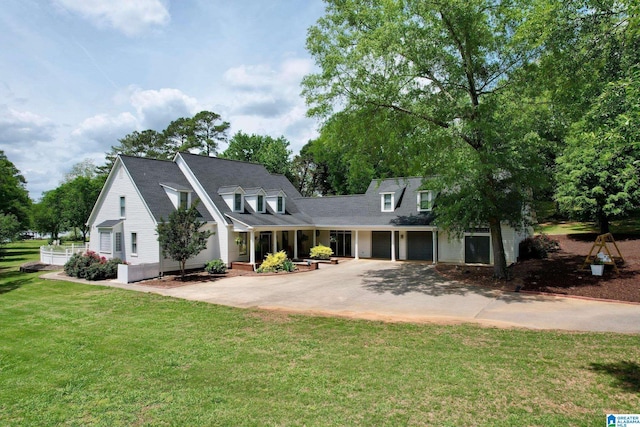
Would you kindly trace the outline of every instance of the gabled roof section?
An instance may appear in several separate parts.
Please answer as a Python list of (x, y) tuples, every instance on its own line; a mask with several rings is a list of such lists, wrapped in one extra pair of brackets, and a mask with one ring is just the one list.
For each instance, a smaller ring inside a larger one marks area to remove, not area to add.
[(249, 188), (245, 189), (245, 196), (252, 196), (261, 195), (265, 195), (267, 194), (264, 189), (260, 188), (261, 187), (257, 187), (255, 188)]
[[(140, 194), (156, 221), (167, 218), (176, 209), (165, 191), (162, 184), (169, 183), (184, 190), (180, 191), (193, 191), (186, 178), (175, 163), (171, 161), (159, 160), (154, 159), (120, 155), (120, 158), (124, 166), (131, 177)], [(200, 203), (197, 208), (203, 220), (208, 222), (213, 221), (213, 217)]]
[(192, 192), (193, 190), (189, 187), (182, 185), (174, 183), (162, 183), (161, 181), (160, 185), (167, 188), (180, 192)]
[(245, 193), (244, 189), (240, 186), (236, 185), (231, 185), (229, 186), (224, 186), (219, 188), (217, 192), (217, 193), (221, 195), (228, 194), (232, 194), (238, 192), (242, 193), (243, 194)]
[[(309, 217), (298, 208), (295, 203), (288, 201), (286, 207), (286, 213), (277, 215), (268, 209), (266, 213), (255, 213), (245, 205), (245, 212), (233, 212), (220, 195), (232, 193), (234, 189), (241, 187), (245, 192), (249, 189), (266, 188), (280, 191), (289, 199), (296, 199), (302, 196), (285, 176), (269, 173), (263, 165), (233, 160), (209, 157), (187, 153), (179, 153), (186, 165), (191, 171), (222, 215), (227, 216), (227, 223), (232, 224), (231, 217), (249, 226), (282, 226), (311, 225)], [(224, 194), (222, 190), (229, 191)]]

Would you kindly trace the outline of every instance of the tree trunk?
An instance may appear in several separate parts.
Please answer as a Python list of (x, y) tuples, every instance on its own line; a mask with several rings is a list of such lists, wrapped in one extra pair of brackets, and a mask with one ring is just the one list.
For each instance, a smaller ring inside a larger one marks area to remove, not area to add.
[(186, 260), (182, 260), (180, 261), (181, 271), (181, 280), (184, 281), (185, 277), (185, 270)]
[(498, 218), (490, 218), (489, 221), (494, 262), (494, 278), (504, 280), (508, 280), (508, 274), (504, 246), (502, 237), (502, 233), (500, 221)]
[(597, 219), (600, 230), (600, 234), (605, 234), (610, 232), (609, 221), (607, 215), (602, 212), (599, 212), (598, 217)]

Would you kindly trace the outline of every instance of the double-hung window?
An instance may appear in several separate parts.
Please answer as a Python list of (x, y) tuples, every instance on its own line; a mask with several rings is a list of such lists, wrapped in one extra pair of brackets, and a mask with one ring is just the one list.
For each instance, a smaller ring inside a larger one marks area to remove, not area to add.
[(135, 233), (131, 233), (131, 253), (132, 255), (136, 255), (137, 253), (137, 233), (133, 232)]
[(242, 197), (243, 197), (241, 193), (234, 193), (234, 209), (232, 209), (236, 212), (241, 212), (242, 210)]
[(189, 207), (188, 202), (189, 197), (189, 193), (184, 191), (179, 193), (179, 208), (182, 209), (186, 209)]
[(257, 198), (257, 212), (261, 213), (264, 212), (264, 196), (262, 195), (258, 195)]
[(122, 196), (120, 198), (120, 216), (121, 218), (125, 218), (126, 211), (125, 198), (126, 197)]
[(431, 211), (433, 206), (433, 193), (430, 191), (422, 191), (418, 193), (418, 210), (421, 211)]
[(280, 213), (284, 213), (284, 197), (282, 196), (278, 196), (277, 199), (277, 212)]
[(391, 193), (384, 193), (382, 194), (381, 203), (381, 210), (384, 212), (391, 212), (394, 210), (393, 207), (393, 194)]

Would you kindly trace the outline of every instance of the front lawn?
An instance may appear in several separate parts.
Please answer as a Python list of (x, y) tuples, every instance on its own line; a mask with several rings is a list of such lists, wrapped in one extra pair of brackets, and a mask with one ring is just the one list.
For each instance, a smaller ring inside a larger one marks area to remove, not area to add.
[(106, 426), (185, 425), (541, 425), (603, 426), (606, 413), (637, 413), (640, 406), (640, 350), (638, 336), (495, 329), (470, 326), (398, 324), (282, 314), (264, 311), (236, 309), (104, 287), (45, 281), (36, 274), (17, 273), (17, 267), (0, 262), (0, 424), (9, 426), (98, 425)]

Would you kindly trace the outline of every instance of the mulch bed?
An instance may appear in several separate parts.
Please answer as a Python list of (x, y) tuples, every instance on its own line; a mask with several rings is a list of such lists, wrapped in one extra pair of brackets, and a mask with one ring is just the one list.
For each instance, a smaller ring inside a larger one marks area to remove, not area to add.
[(512, 281), (497, 281), (492, 277), (493, 267), (458, 266), (439, 264), (436, 268), (439, 273), (448, 278), (470, 284), (504, 290), (513, 291), (518, 287), (524, 291), (530, 291), (591, 298), (632, 302), (640, 302), (640, 236), (613, 235), (625, 261), (624, 265), (618, 265), (620, 273), (616, 274), (611, 266), (606, 266), (604, 276), (592, 276), (590, 270), (581, 268), (596, 238), (595, 234), (575, 234), (567, 235), (550, 236), (560, 242), (560, 252), (551, 253), (547, 259), (537, 260), (528, 260), (514, 264), (510, 269)]
[(179, 274), (169, 274), (165, 275), (161, 278), (146, 280), (134, 283), (137, 285), (146, 286), (157, 288), (168, 289), (205, 282), (213, 282), (225, 278), (241, 276), (264, 276), (275, 275), (294, 274), (313, 270), (305, 265), (297, 265), (297, 270), (293, 272), (263, 273), (257, 273), (252, 271), (237, 269), (227, 269), (227, 272), (223, 274), (216, 274), (212, 275), (206, 272), (192, 272), (186, 275), (183, 282)]

